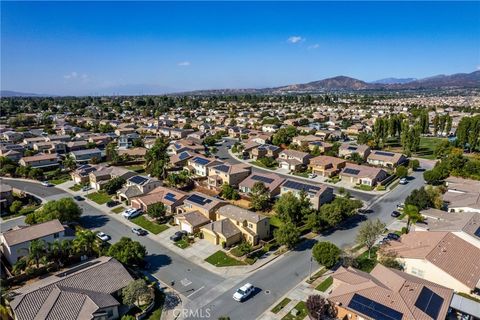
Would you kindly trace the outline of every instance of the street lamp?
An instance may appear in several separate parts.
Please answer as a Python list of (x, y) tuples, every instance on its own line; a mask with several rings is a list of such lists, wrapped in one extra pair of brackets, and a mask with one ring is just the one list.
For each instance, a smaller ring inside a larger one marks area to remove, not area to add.
[(310, 259), (309, 274), (309, 280), (311, 280), (312, 276), (311, 278), (312, 272), (312, 268), (313, 256), (311, 256)]

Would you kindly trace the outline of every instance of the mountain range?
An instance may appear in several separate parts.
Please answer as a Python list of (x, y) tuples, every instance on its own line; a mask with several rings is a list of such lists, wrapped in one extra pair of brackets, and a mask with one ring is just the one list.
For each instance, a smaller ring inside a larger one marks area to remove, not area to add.
[[(216, 94), (279, 94), (294, 93), (318, 93), (332, 91), (384, 90), (410, 90), (433, 89), (464, 88), (480, 88), (480, 70), (469, 73), (460, 73), (449, 75), (439, 75), (422, 79), (408, 78), (387, 78), (371, 82), (367, 82), (357, 79), (345, 76), (338, 76), (321, 80), (300, 84), (294, 84), (272, 88), (230, 89), (198, 90), (187, 92), (180, 92), (175, 94), (215, 95)], [(7, 91), (1, 90), (0, 96), (5, 97), (32, 96), (49, 96), (45, 94), (24, 93), (13, 91)], [(153, 90), (142, 91), (149, 95), (158, 94), (165, 94), (165, 91), (161, 92), (149, 92)], [(125, 95), (134, 94), (133, 91), (128, 92), (118, 92), (117, 95)], [(135, 92), (141, 92), (140, 88), (136, 88)]]

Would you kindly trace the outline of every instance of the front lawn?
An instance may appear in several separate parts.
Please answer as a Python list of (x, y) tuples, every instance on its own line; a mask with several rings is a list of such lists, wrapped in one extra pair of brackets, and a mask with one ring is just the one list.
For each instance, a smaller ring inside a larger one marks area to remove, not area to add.
[(372, 191), (373, 189), (373, 187), (368, 185), (361, 184), (359, 185), (354, 186), (355, 189), (357, 189), (365, 191)]
[(224, 252), (220, 250), (205, 259), (205, 261), (217, 267), (223, 267), (234, 266), (245, 265), (245, 263), (239, 260), (233, 258), (229, 256)]
[(377, 253), (376, 253), (378, 249), (377, 247), (373, 247), (371, 251), (371, 257), (369, 260), (368, 255), (368, 250), (363, 253), (360, 255), (355, 259), (357, 263), (357, 269), (359, 269), (363, 271), (368, 273), (374, 268), (377, 263)]
[(315, 288), (315, 289), (319, 291), (324, 292), (333, 284), (333, 278), (330, 276), (329, 276)]
[(294, 310), (295, 309), (298, 311), (296, 316), (294, 316), (290, 313), (293, 309), (286, 315), (281, 319), (284, 320), (302, 320), (306, 317), (308, 313), (307, 312), (306, 303), (302, 301), (301, 301), (295, 306)]
[(276, 314), (284, 308), (284, 307), (292, 300), (288, 298), (284, 298), (281, 302), (276, 305), (271, 311), (272, 312)]
[(101, 205), (106, 203), (111, 200), (111, 196), (106, 193), (102, 191), (98, 191), (100, 192), (97, 192), (86, 195), (87, 198)]
[(123, 212), (125, 209), (125, 207), (121, 206), (116, 208), (115, 208), (111, 210), (113, 212), (117, 214)]
[(175, 242), (174, 244), (179, 247), (179, 248), (184, 249), (190, 246), (190, 243), (187, 241), (183, 239), (180, 240)]
[(75, 191), (77, 192), (81, 190), (83, 186), (80, 184), (76, 184), (68, 189), (71, 189), (69, 190)]
[(276, 161), (274, 165), (273, 163), (268, 166), (261, 162), (262, 161), (257, 160), (255, 161), (250, 162), (252, 165), (273, 170), (276, 170), (278, 167), (278, 163), (277, 165)]
[(151, 221), (147, 219), (143, 216), (141, 216), (131, 219), (131, 221), (146, 230), (156, 235), (168, 229), (169, 227), (165, 224), (159, 224)]

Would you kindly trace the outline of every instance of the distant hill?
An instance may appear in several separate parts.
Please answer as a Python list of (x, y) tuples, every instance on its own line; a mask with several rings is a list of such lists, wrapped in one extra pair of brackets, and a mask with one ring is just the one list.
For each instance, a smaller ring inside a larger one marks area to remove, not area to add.
[(0, 96), (3, 97), (42, 97), (51, 96), (53, 95), (44, 94), (28, 93), (13, 91), (5, 90), (1, 90), (0, 92)]
[(418, 80), (415, 78), (384, 78), (386, 79), (382, 79), (371, 82), (371, 83), (376, 84), (403, 84)]

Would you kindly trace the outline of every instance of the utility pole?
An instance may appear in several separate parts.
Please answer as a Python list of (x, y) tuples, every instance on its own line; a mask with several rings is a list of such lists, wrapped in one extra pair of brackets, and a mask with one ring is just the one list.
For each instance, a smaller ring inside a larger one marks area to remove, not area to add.
[(312, 276), (311, 278), (312, 272), (312, 268), (313, 256), (311, 256), (310, 259), (309, 274), (309, 280), (311, 280)]

